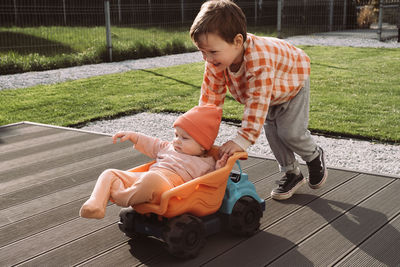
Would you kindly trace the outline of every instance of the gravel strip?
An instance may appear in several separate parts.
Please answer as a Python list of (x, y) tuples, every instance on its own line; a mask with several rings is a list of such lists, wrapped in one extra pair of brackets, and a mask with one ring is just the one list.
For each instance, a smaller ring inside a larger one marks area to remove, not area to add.
[[(335, 168), (342, 168), (370, 173), (391, 175), (400, 177), (400, 145), (382, 144), (364, 141), (348, 139), (330, 138), (314, 135), (315, 141), (325, 150), (327, 157), (327, 166)], [(196, 52), (176, 55), (126, 61), (83, 66), (46, 71), (0, 76), (0, 89), (10, 89), (30, 87), (39, 84), (51, 84), (100, 75), (123, 72), (131, 70), (164, 67), (202, 61), (201, 53)], [(161, 114), (141, 113), (135, 115), (123, 117), (115, 120), (104, 120), (90, 123), (81, 129), (95, 132), (112, 134), (119, 131), (137, 131), (171, 141), (173, 134), (172, 125), (178, 114)], [(372, 39), (367, 39), (354, 33), (344, 33), (340, 35), (333, 36), (326, 34), (307, 36), (297, 36), (289, 38), (288, 41), (296, 45), (324, 45), (343, 46), (400, 48), (400, 44), (395, 42), (382, 42)], [(270, 158), (274, 158), (263, 132), (256, 143), (247, 151), (254, 155)], [(223, 122), (221, 126), (216, 144), (220, 145), (236, 135), (237, 127)]]
[[(314, 139), (318, 145), (322, 146), (326, 154), (326, 162), (328, 167), (341, 168), (379, 174), (384, 174), (398, 176), (400, 175), (400, 145), (395, 145), (381, 144), (363, 141), (348, 139), (327, 138), (323, 136), (313, 135)], [(91, 131), (110, 134), (113, 134), (119, 131), (136, 131), (166, 140), (172, 140), (174, 133), (172, 125), (179, 114), (164, 114), (140, 113), (112, 120), (104, 120), (90, 123), (81, 129)], [(256, 143), (247, 150), (253, 155), (270, 158), (274, 157), (265, 136), (264, 132), (262, 132)], [(216, 141), (216, 145), (220, 145), (236, 136), (237, 126), (222, 122), (218, 137)], [(300, 158), (300, 162), (304, 163)]]
[[(334, 32), (318, 33), (310, 35), (302, 35), (290, 37), (285, 39), (295, 45), (306, 45), (329, 46), (340, 46), (359, 47), (382, 48), (400, 48), (400, 44), (396, 38), (391, 39), (381, 43), (378, 39), (377, 33), (366, 30), (354, 30), (350, 31)], [(397, 28), (396, 31), (392, 30), (393, 34), (397, 33)]]
[(66, 68), (37, 72), (29, 72), (20, 74), (4, 75), (0, 76), (0, 90), (5, 89), (11, 89), (31, 87), (40, 84), (54, 84), (79, 79), (108, 74), (119, 73), (133, 70), (157, 68), (158, 67), (166, 67), (202, 61), (202, 57), (200, 52), (193, 52), (191, 53), (187, 53), (157, 57), (108, 63), (95, 64)]

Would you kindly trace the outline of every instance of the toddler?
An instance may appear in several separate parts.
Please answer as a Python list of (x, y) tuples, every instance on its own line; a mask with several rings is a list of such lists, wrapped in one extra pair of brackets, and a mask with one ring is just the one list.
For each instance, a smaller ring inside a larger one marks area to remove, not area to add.
[(109, 198), (118, 205), (124, 207), (146, 202), (159, 203), (163, 192), (224, 166), (228, 158), (227, 153), (217, 161), (211, 156), (207, 156), (207, 151), (210, 150), (218, 134), (223, 109), (210, 105), (195, 107), (177, 118), (173, 125), (175, 129), (175, 137), (172, 142), (165, 141), (134, 132), (120, 132), (113, 136), (114, 144), (119, 138), (122, 143), (127, 140), (131, 141), (137, 150), (157, 160), (147, 172), (132, 172), (114, 169), (109, 169), (100, 174), (90, 198), (81, 206), (80, 217), (100, 219), (104, 217), (107, 203)]

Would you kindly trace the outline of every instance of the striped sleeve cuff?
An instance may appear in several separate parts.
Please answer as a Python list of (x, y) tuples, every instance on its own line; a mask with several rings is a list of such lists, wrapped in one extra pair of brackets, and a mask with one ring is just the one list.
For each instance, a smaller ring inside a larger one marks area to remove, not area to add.
[(250, 145), (251, 145), (251, 142), (239, 135), (237, 135), (232, 141), (236, 143), (238, 145), (239, 145), (245, 152)]

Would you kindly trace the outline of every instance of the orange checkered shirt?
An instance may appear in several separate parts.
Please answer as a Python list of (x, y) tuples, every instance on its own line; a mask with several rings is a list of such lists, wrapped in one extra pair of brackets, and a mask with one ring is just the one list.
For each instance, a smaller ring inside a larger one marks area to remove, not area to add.
[(260, 134), (270, 105), (276, 105), (284, 103), (293, 98), (303, 86), (310, 74), (310, 60), (304, 51), (280, 39), (267, 37), (259, 37), (248, 33), (246, 42), (244, 44), (244, 59), (240, 69), (236, 72), (232, 72), (228, 69), (219, 72), (214, 65), (206, 62), (203, 82), (202, 84), (199, 105), (212, 104), (219, 106), (223, 105), (226, 94), (228, 88), (233, 97), (240, 103), (245, 105), (241, 127), (238, 131), (238, 135), (247, 140), (248, 145), (244, 149), (249, 145), (254, 143)]

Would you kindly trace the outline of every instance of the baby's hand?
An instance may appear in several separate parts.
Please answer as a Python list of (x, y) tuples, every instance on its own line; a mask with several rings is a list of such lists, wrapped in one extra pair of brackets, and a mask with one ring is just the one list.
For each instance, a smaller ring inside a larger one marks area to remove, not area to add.
[(116, 143), (119, 138), (120, 140), (121, 143), (127, 140), (129, 140), (136, 145), (138, 137), (136, 133), (134, 132), (119, 132), (112, 137), (114, 145)]
[(225, 166), (229, 157), (229, 156), (226, 152), (220, 159), (216, 161), (215, 169), (219, 169)]

